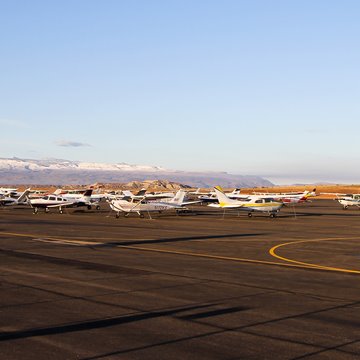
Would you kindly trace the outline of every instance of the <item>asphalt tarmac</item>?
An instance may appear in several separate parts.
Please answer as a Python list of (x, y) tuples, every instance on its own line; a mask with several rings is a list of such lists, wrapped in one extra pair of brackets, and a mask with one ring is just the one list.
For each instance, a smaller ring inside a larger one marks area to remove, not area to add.
[(0, 208), (0, 359), (198, 359), (360, 359), (360, 211), (356, 209), (343, 210), (335, 200), (315, 200), (311, 203), (283, 209), (275, 220), (259, 213), (248, 219), (247, 213), (227, 212), (224, 217), (221, 211), (197, 205), (193, 213), (179, 215), (162, 213), (141, 220), (135, 215), (116, 219), (104, 205), (100, 212), (68, 208), (63, 215), (54, 211), (33, 215), (31, 209)]

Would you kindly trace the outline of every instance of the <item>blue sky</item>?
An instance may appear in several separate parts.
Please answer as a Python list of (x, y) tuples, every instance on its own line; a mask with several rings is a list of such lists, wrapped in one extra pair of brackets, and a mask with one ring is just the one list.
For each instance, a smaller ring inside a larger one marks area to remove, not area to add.
[(360, 183), (359, 153), (360, 85), (360, 1), (308, 1), (212, 0), (94, 1), (4, 1), (0, 3), (0, 122), (1, 134), (0, 157), (51, 158), (112, 163), (117, 162), (161, 166), (172, 169), (225, 171), (241, 175), (253, 174), (263, 176), (278, 184), (323, 181), (343, 183)]

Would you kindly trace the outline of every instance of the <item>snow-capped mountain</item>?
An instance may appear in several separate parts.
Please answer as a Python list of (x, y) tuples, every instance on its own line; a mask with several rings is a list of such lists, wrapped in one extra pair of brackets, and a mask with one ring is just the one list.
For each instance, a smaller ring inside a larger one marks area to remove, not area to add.
[(235, 175), (224, 172), (190, 172), (166, 169), (161, 167), (142, 165), (134, 165), (123, 163), (109, 164), (105, 163), (85, 162), (54, 159), (36, 160), (31, 159), (9, 158), (0, 158), (0, 184), (13, 185), (22, 184), (53, 185), (76, 184), (88, 184), (97, 182), (114, 183), (121, 183), (135, 180), (138, 181), (161, 179), (185, 184), (195, 187), (202, 187), (206, 188), (218, 185), (225, 187), (248, 187), (269, 186), (273, 185), (271, 182), (258, 176), (251, 176)]
[(81, 170), (104, 171), (149, 171), (153, 172), (160, 171), (167, 171), (163, 168), (154, 166), (138, 165), (132, 165), (125, 163), (109, 164), (105, 163), (87, 162), (73, 161), (58, 159), (32, 160), (34, 159), (4, 158), (0, 158), (0, 170), (30, 170), (34, 171), (49, 170)]

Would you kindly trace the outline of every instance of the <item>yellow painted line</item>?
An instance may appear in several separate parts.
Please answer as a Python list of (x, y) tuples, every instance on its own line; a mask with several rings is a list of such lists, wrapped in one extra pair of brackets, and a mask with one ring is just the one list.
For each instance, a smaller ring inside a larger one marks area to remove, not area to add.
[(280, 244), (273, 247), (269, 250), (270, 255), (274, 257), (292, 264), (295, 264), (309, 267), (317, 269), (340, 272), (347, 273), (360, 274), (360, 270), (356, 270), (348, 269), (333, 267), (326, 266), (294, 260), (286, 257), (280, 256), (275, 251), (281, 247), (297, 244), (304, 243), (316, 242), (327, 241), (339, 241), (346, 240), (350, 241), (359, 239), (359, 237), (339, 237), (337, 238), (327, 238), (317, 239), (305, 240), (293, 241)]
[[(121, 248), (125, 248), (133, 250), (149, 251), (153, 252), (173, 254), (205, 258), (211, 259), (222, 260), (251, 263), (260, 264), (274, 265), (287, 267), (304, 268), (312, 268), (312, 267), (295, 264), (291, 264), (279, 262), (275, 262), (251, 259), (231, 257), (222, 256), (206, 254), (189, 252), (170, 250), (168, 250), (153, 248), (136, 246), (120, 245), (115, 246)], [(7, 235), (24, 237), (28, 237), (41, 240), (39, 241), (49, 240), (50, 243), (52, 240), (60, 242), (67, 241), (68, 245), (71, 241), (75, 244), (83, 244), (86, 242), (76, 240), (66, 239), (61, 238), (49, 237), (45, 235), (25, 234), (6, 232), (2, 232), (0, 234)], [(89, 245), (103, 244), (106, 245), (106, 243), (101, 243), (89, 242)]]
[[(244, 258), (230, 257), (224, 256), (173, 250), (168, 250), (155, 248), (135, 246), (125, 245), (118, 245), (115, 247), (136, 250), (172, 254), (220, 260), (251, 263), (268, 265), (272, 265), (296, 268), (315, 269), (348, 273), (360, 274), (360, 270), (355, 270), (331, 267), (298, 261), (277, 255), (275, 252), (278, 248), (289, 245), (310, 242), (329, 241), (352, 240), (359, 239), (359, 237), (337, 237), (335, 238), (323, 238), (308, 240), (301, 240), (295, 239), (292, 241), (280, 244), (273, 247), (269, 250), (270, 255), (286, 262), (276, 262)], [(52, 237), (49, 237), (45, 235), (26, 234), (7, 232), (1, 232), (0, 235), (7, 235), (32, 238), (38, 241), (60, 243), (68, 245), (74, 244), (75, 245), (107, 245), (103, 242), (93, 242)], [(150, 239), (140, 239), (143, 240), (152, 240)], [(116, 240), (120, 241), (122, 240), (116, 239)]]
[(213, 255), (200, 253), (187, 252), (185, 251), (169, 250), (153, 248), (136, 246), (126, 246), (118, 245), (117, 247), (121, 248), (125, 248), (135, 250), (148, 251), (152, 252), (172, 254), (189, 256), (196, 257), (206, 258), (220, 260), (232, 261), (239, 262), (243, 262), (259, 264), (272, 265), (300, 268), (313, 268), (312, 266), (308, 266), (296, 264), (292, 264), (279, 262), (275, 262), (263, 260), (259, 260), (243, 258), (230, 257), (217, 255)]

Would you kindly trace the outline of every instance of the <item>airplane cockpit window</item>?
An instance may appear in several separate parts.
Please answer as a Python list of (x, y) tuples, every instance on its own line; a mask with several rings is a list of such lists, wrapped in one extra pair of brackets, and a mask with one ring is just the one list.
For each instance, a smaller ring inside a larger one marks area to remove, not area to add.
[(53, 201), (57, 199), (53, 196), (51, 196), (50, 195), (49, 200), (53, 200)]
[(254, 202), (256, 203), (262, 203), (263, 201), (263, 199), (259, 199)]

